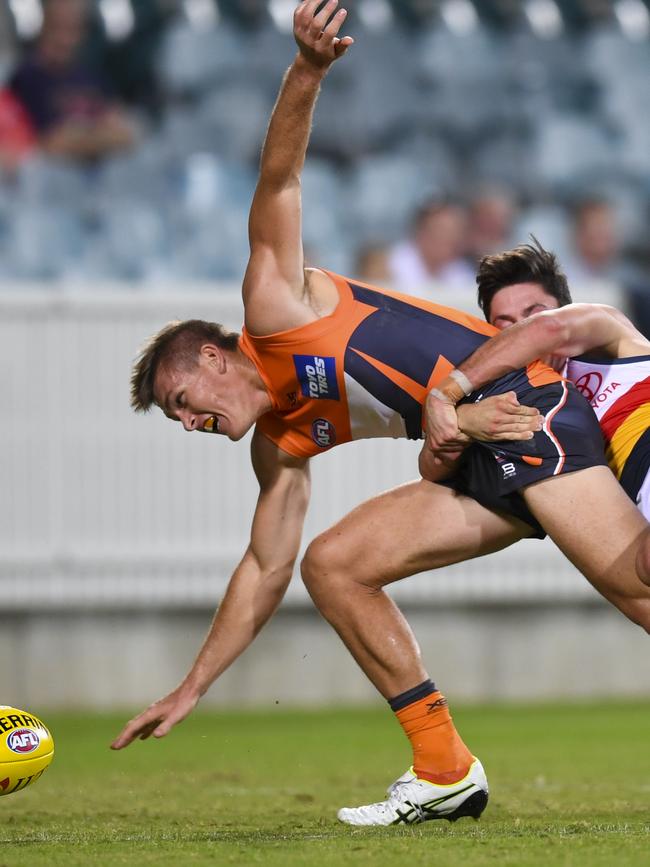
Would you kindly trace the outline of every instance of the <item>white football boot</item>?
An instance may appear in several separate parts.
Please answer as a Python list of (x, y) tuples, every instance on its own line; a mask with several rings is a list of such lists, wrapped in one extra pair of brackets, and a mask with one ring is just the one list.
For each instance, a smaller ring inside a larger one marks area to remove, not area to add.
[(417, 779), (412, 766), (393, 782), (387, 789), (386, 793), (389, 798), (398, 787), (405, 783), (409, 783), (414, 781)]
[(478, 819), (488, 802), (488, 784), (484, 770), (479, 760), (475, 758), (466, 776), (456, 783), (449, 785), (440, 785), (416, 778), (411, 768), (389, 787), (387, 800), (355, 808), (343, 808), (337, 813), (339, 821), (356, 826), (382, 826), (417, 823), (437, 819), (446, 819), (453, 822), (462, 817), (468, 816)]

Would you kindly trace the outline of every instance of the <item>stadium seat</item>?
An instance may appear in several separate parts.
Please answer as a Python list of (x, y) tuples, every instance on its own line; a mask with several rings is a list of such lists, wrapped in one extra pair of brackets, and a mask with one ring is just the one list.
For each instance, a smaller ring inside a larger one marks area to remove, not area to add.
[(598, 121), (567, 114), (561, 115), (557, 114), (540, 118), (534, 147), (536, 164), (541, 179), (553, 189), (561, 194), (566, 184), (596, 180), (615, 172), (620, 157), (618, 145), (613, 136), (606, 131)]
[(568, 220), (565, 210), (558, 206), (548, 205), (550, 206), (534, 206), (523, 210), (516, 221), (513, 233), (513, 240), (515, 244), (530, 243), (530, 238), (533, 234), (546, 249), (553, 250), (562, 262), (568, 254)]
[(187, 98), (203, 92), (217, 76), (222, 58), (222, 53), (214, 49), (216, 32), (214, 28), (198, 29), (192, 26), (188, 21), (178, 18), (165, 34), (159, 52), (156, 66), (158, 76), (168, 96), (175, 98)]
[(204, 141), (209, 144), (214, 151), (222, 156), (243, 162), (257, 162), (266, 131), (272, 103), (258, 88), (243, 83), (224, 88), (219, 88), (207, 94), (198, 107), (196, 122), (202, 130)]
[(32, 281), (63, 279), (76, 268), (76, 264), (83, 252), (83, 228), (78, 212), (60, 205), (52, 205), (43, 200), (35, 204), (15, 203), (8, 232), (6, 248), (11, 260), (10, 270), (18, 279)]
[(432, 195), (453, 189), (451, 164), (444, 150), (431, 146), (428, 160), (418, 159), (409, 154), (391, 154), (371, 156), (361, 161), (352, 175), (347, 191), (347, 223), (359, 245), (380, 240), (387, 241), (400, 237), (405, 231), (414, 210), (425, 199)]
[(105, 203), (99, 214), (99, 222), (94, 254), (88, 261), (91, 270), (104, 271), (106, 277), (118, 280), (141, 281), (160, 274), (168, 257), (168, 239), (164, 215), (160, 208), (143, 200), (125, 197)]

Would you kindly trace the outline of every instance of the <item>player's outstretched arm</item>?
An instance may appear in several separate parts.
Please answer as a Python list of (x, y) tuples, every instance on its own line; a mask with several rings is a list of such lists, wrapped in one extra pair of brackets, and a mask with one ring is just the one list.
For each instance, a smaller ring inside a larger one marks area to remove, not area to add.
[(176, 689), (129, 722), (111, 745), (112, 749), (122, 749), (138, 738), (162, 737), (191, 712), (207, 689), (250, 644), (277, 608), (290, 581), (298, 552), (310, 489), (308, 461), (291, 457), (257, 432), (253, 436), (252, 453), (253, 465), (260, 484), (260, 492), (253, 520), (250, 543), (242, 560), (234, 572), (206, 639), (189, 673)]
[[(537, 359), (549, 356), (572, 357), (591, 351), (600, 351), (609, 357), (620, 358), (649, 351), (650, 344), (621, 312), (610, 306), (598, 304), (572, 304), (558, 309), (541, 312), (503, 331), (482, 345), (457, 368), (468, 380), (468, 387), (476, 389), (512, 371), (526, 366)], [(454, 400), (456, 394), (463, 396), (456, 381), (449, 394), (450, 399)], [(443, 390), (450, 386), (446, 381)]]
[(304, 163), (312, 122), (313, 112), (321, 83), (330, 66), (345, 53), (353, 42), (350, 36), (338, 36), (347, 14), (345, 9), (338, 9), (338, 0), (305, 0), (294, 12), (294, 35), (299, 50), (283, 81), (270, 121), (262, 151), (259, 178), (249, 217), (250, 258), (243, 285), (246, 327), (253, 333), (265, 334), (295, 326), (293, 322), (287, 322), (287, 310), (304, 296), (305, 284), (302, 238), (300, 176)]
[[(572, 304), (558, 309), (539, 313), (503, 331), (483, 344), (428, 396), (426, 410), (427, 444), (434, 453), (456, 436), (459, 428), (473, 435), (467, 427), (489, 424), (500, 419), (495, 415), (491, 420), (480, 417), (486, 412), (484, 407), (475, 410), (477, 419), (468, 419), (468, 426), (460, 426), (454, 408), (464, 395), (510, 372), (526, 366), (537, 359), (551, 356), (565, 359), (595, 350), (611, 357), (627, 357), (650, 352), (650, 344), (621, 312), (607, 305), (591, 304)], [(518, 405), (515, 401), (501, 407), (505, 424), (497, 427), (498, 436), (481, 437), (488, 439), (523, 439), (536, 420), (526, 407)], [(503, 436), (511, 432), (516, 436)]]

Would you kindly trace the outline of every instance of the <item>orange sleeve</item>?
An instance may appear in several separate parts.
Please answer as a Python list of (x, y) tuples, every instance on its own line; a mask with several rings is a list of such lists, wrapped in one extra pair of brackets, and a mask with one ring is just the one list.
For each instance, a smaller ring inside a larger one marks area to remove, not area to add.
[(324, 451), (311, 442), (304, 436), (291, 429), (274, 413), (270, 412), (258, 419), (256, 426), (257, 430), (281, 449), (294, 457), (307, 458), (312, 457)]
[(540, 360), (536, 360), (526, 367), (527, 376), (531, 385), (535, 387), (538, 387), (562, 381), (564, 378), (557, 372)]

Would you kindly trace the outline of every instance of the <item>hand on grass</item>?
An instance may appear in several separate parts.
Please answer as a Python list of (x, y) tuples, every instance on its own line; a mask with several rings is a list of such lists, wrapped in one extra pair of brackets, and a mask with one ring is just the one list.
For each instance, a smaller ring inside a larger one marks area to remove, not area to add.
[(127, 746), (137, 739), (145, 740), (152, 735), (157, 738), (165, 736), (173, 726), (185, 719), (191, 712), (199, 701), (200, 694), (189, 690), (186, 686), (182, 685), (167, 696), (159, 700), (133, 719), (129, 721), (117, 738), (111, 743), (111, 749), (118, 750)]

